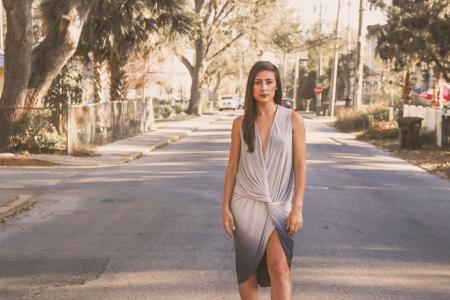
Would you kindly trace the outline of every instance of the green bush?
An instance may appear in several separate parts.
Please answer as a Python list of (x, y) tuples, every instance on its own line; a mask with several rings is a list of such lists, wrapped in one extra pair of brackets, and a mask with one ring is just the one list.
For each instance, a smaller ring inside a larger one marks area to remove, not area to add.
[(19, 124), (12, 128), (12, 134), (9, 139), (9, 148), (15, 152), (20, 151), (28, 151), (34, 153), (51, 152), (65, 147), (67, 137), (59, 133), (51, 121), (52, 116), (51, 112), (45, 112), (43, 113), (33, 113), (31, 114)]
[(79, 63), (75, 60), (70, 60), (62, 69), (58, 75), (53, 82), (49, 90), (44, 98), (44, 106), (47, 107), (56, 107), (54, 108), (66, 107), (71, 104), (78, 104), (82, 103), (83, 99), (83, 90), (81, 87), (81, 83), (83, 79), (81, 67)]
[(177, 104), (174, 108), (175, 112), (177, 115), (181, 114), (181, 113), (183, 110), (181, 106), (182, 105)]
[(187, 110), (188, 102), (182, 101), (177, 102), (176, 105), (172, 106), (170, 102), (170, 101), (162, 99), (154, 98), (153, 99), (153, 107), (154, 111), (155, 119), (165, 119), (169, 118), (171, 114), (173, 114), (180, 115), (183, 111)]
[(339, 129), (343, 131), (356, 131), (363, 130), (367, 129), (373, 125), (378, 122), (385, 121), (388, 119), (388, 111), (384, 108), (373, 108), (366, 111), (357, 111), (338, 117), (337, 121), (335, 122), (335, 126)]

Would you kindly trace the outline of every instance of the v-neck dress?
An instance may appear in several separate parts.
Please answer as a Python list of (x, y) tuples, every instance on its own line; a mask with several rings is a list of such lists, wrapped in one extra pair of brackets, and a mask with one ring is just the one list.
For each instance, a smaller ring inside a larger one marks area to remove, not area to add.
[(270, 286), (270, 280), (267, 266), (266, 249), (269, 238), (273, 230), (277, 230), (289, 267), (292, 260), (294, 243), (286, 230), (286, 221), (292, 207), (294, 176), (292, 150), (292, 139), (291, 110), (277, 104), (277, 109), (268, 138), (265, 152), (263, 154), (260, 134), (255, 123), (255, 149), (252, 153), (248, 152), (248, 147), (243, 138), (242, 127), (240, 131), (241, 146), (240, 153), (240, 160), (231, 202), (231, 210), (235, 220), (235, 238), (236, 269), (238, 283), (242, 283), (252, 274), (256, 272), (258, 284), (264, 287)]

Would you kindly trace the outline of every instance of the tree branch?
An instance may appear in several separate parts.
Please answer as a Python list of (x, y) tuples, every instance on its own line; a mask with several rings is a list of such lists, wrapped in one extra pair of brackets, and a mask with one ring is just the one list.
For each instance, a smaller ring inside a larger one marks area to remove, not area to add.
[(233, 6), (229, 8), (229, 10), (225, 12), (224, 10), (226, 3), (222, 8), (220, 12), (217, 16), (218, 17), (214, 19), (210, 27), (211, 30), (208, 33), (207, 37), (212, 37), (217, 31), (220, 28), (224, 21), (228, 16), (236, 7), (236, 5), (233, 5)]
[(191, 77), (193, 77), (194, 73), (194, 67), (187, 58), (183, 55), (180, 55), (178, 56), (181, 62), (185, 65), (187, 69), (190, 74)]
[[(225, 2), (219, 12), (214, 14), (213, 24), (217, 22), (217, 20), (219, 20), (224, 13), (228, 5), (231, 4), (231, 1), (229, 0)], [(229, 11), (228, 11), (226, 15), (229, 14), (230, 11), (234, 9), (235, 5), (233, 5)], [(217, 6), (215, 11), (216, 12), (217, 10)]]
[[(224, 9), (227, 4), (231, 1), (227, 1), (222, 8), (218, 15), (218, 18), (215, 17), (213, 22), (209, 28), (208, 32), (206, 33), (205, 42), (206, 42), (205, 55), (206, 56), (208, 55), (211, 44), (212, 44), (213, 38), (217, 31), (221, 28), (222, 24), (228, 15), (235, 9), (236, 5), (233, 5), (224, 15)], [(217, 7), (215, 7), (215, 11), (217, 11)]]
[(214, 54), (206, 59), (208, 61), (212, 60), (214, 58), (231, 46), (235, 42), (245, 34), (242, 32), (241, 32), (234, 38), (226, 44), (219, 50)]
[(32, 50), (32, 72), (28, 86), (28, 101), (34, 102), (35, 104), (39, 104), (40, 99), (45, 95), (53, 80), (62, 68), (73, 55), (75, 52), (78, 44), (82, 29), (93, 6), (98, 0), (93, 1), (83, 0), (79, 0), (70, 5), (66, 6), (66, 12), (60, 16), (59, 22), (55, 22), (53, 27), (49, 28), (48, 33), (43, 41)]
[(204, 4), (204, 0), (195, 0), (195, 11), (197, 14), (200, 13), (201, 9), (202, 9)]
[(217, 0), (210, 0), (210, 2), (208, 3), (206, 12), (203, 18), (203, 25), (206, 26), (213, 10), (212, 9), (213, 7), (217, 7)]

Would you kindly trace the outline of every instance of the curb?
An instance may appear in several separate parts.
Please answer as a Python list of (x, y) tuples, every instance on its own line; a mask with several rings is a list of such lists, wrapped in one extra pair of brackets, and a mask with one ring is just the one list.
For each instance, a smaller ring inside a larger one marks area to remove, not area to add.
[(37, 159), (20, 157), (16, 157), (18, 158), (0, 158), (0, 166), (32, 166), (45, 167), (49, 166), (51, 167), (56, 166), (60, 166), (61, 164), (49, 161)]
[[(124, 155), (116, 162), (104, 163), (80, 164), (81, 165), (71, 164), (56, 163), (50, 160), (38, 160), (34, 159), (35, 164), (25, 164), (30, 162), (31, 160), (27, 158), (22, 159), (14, 158), (15, 159), (7, 158), (0, 158), (0, 167), (9, 167), (30, 168), (39, 167), (66, 168), (97, 168), (118, 166), (140, 158), (146, 153), (149, 152), (154, 151), (167, 145), (177, 141), (187, 136), (193, 132), (198, 131), (200, 127), (193, 127), (189, 129), (186, 129), (184, 133), (174, 135), (152, 145), (149, 145), (146, 151), (139, 151)], [(217, 117), (209, 121), (208, 123), (212, 123), (221, 117)], [(10, 161), (13, 163), (3, 163), (6, 161)]]
[(127, 155), (122, 158), (121, 157), (121, 162), (124, 163), (124, 164), (136, 159), (138, 159), (144, 155), (144, 153), (142, 152), (135, 152), (129, 155)]
[(4, 222), (6, 218), (12, 217), (21, 211), (27, 209), (36, 202), (28, 195), (20, 195), (15, 198), (16, 199), (3, 206), (0, 207), (0, 223)]
[(177, 135), (175, 135), (171, 137), (166, 139), (167, 140), (162, 141), (150, 146), (149, 149), (150, 152), (163, 147), (167, 145), (177, 141), (187, 136), (191, 133), (198, 130), (196, 127), (195, 129), (189, 130), (189, 132)]

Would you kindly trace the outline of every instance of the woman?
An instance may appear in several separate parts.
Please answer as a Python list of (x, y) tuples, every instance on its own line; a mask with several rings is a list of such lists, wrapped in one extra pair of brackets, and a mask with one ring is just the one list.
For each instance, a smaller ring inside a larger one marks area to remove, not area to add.
[(225, 231), (234, 240), (236, 257), (236, 269), (241, 299), (258, 299), (258, 285), (264, 287), (271, 286), (271, 299), (291, 299), (292, 291), (289, 271), (293, 254), (293, 242), (292, 237), (303, 227), (302, 209), (306, 178), (306, 149), (304, 124), (300, 115), (287, 108), (281, 106), (282, 90), (279, 71), (271, 62), (259, 61), (252, 67), (247, 82), (244, 115), (236, 118), (232, 125), (230, 153), (225, 177), (222, 213), (222, 220)]

